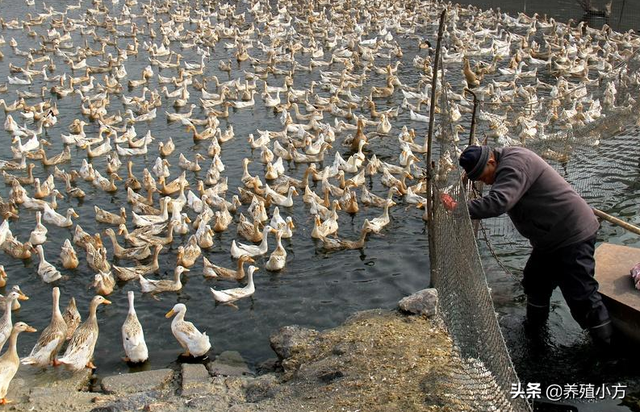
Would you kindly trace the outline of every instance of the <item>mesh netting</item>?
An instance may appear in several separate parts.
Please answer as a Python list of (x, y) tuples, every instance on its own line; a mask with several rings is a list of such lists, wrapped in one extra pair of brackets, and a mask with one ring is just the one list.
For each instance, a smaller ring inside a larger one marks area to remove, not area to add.
[[(528, 27), (526, 21), (508, 20), (512, 35), (521, 35), (518, 41), (531, 47), (543, 43), (550, 30), (582, 42), (581, 47), (591, 47), (601, 51), (601, 61), (586, 63), (583, 70), (568, 74), (550, 59), (548, 64), (538, 66), (535, 70), (522, 71), (512, 46), (509, 66), (486, 76), (482, 81), (484, 92), (477, 92), (479, 98), (476, 137), (494, 147), (519, 145), (528, 147), (546, 159), (595, 207), (611, 206), (611, 193), (626, 189), (624, 164), (637, 163), (638, 153), (637, 142), (615, 137), (615, 133), (639, 110), (640, 92), (637, 75), (640, 64), (637, 37), (629, 33), (621, 34), (607, 30), (597, 32), (582, 26), (541, 29), (533, 37), (526, 34)], [(438, 200), (441, 193), (448, 193), (458, 202), (466, 202), (468, 190), (463, 186), (460, 170), (455, 166), (460, 148), (466, 145), (456, 139), (460, 122), (453, 113), (464, 109), (459, 90), (451, 90), (450, 84), (459, 84), (462, 62), (447, 61), (446, 56), (440, 63), (438, 132), (433, 154), (435, 158), (433, 219), (430, 228), (432, 283), (438, 290), (444, 319), (463, 359), (466, 359), (465, 373), (460, 374), (460, 393), (469, 393), (480, 410), (532, 410), (525, 399), (510, 397), (511, 388), (518, 380), (500, 330), (476, 243), (476, 229), (465, 208), (459, 208), (453, 213), (444, 209)], [(528, 248), (528, 242), (518, 234), (508, 218), (502, 217), (483, 222), (489, 236), (499, 248)], [(456, 40), (456, 24), (463, 25), (457, 20), (465, 14), (459, 10), (448, 22), (443, 48), (451, 49)], [(490, 66), (495, 55), (474, 58), (469, 55), (477, 68)], [(613, 43), (623, 46), (623, 53), (607, 52)], [(515, 76), (515, 81), (505, 83), (503, 78)], [(607, 164), (606, 176), (602, 171)]]
[[(448, 212), (436, 202), (433, 209), (433, 223), (430, 230), (432, 282), (439, 291), (440, 301), (443, 317), (465, 364), (465, 372), (453, 376), (459, 387), (459, 396), (465, 396), (476, 405), (478, 410), (501, 410), (528, 411), (530, 407), (525, 400), (520, 398), (512, 399), (509, 395), (512, 384), (519, 382), (515, 372), (499, 327), (475, 240), (474, 229), (466, 208), (459, 208), (455, 214)], [(439, 100), (441, 133), (436, 155), (456, 157), (456, 145), (451, 137), (455, 131), (449, 117), (450, 109), (447, 97), (447, 85), (443, 80)], [(459, 169), (455, 168), (448, 173), (441, 173), (444, 166), (441, 161), (438, 177), (435, 182), (437, 192), (447, 192), (458, 202), (465, 202), (466, 192), (463, 188)]]

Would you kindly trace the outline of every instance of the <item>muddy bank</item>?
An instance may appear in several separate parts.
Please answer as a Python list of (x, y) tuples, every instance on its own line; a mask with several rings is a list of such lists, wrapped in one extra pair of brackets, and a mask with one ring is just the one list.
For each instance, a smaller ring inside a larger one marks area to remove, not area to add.
[(457, 411), (472, 410), (472, 406), (456, 399), (454, 386), (449, 378), (453, 372), (459, 373), (461, 362), (453, 350), (451, 340), (437, 315), (425, 316), (436, 312), (434, 296), (418, 295), (418, 300), (403, 306), (421, 314), (411, 314), (398, 310), (374, 310), (356, 313), (339, 327), (321, 332), (296, 326), (285, 327), (271, 335), (271, 344), (277, 357), (264, 363), (255, 371), (250, 371), (238, 353), (226, 352), (206, 364), (183, 364), (180, 371), (166, 369), (106, 377), (98, 388), (91, 388), (89, 373), (70, 375), (55, 371), (33, 380), (26, 368), (22, 368), (12, 385), (8, 398), (18, 401), (6, 409), (21, 411), (33, 410), (50, 411), (65, 409), (71, 411), (185, 410), (238, 411), (362, 410), (371, 411), (409, 410), (442, 411)]

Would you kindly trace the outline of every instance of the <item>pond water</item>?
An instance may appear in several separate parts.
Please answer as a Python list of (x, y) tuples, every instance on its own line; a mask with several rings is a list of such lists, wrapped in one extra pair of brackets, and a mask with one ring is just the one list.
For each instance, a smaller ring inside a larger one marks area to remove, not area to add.
[[(98, 309), (100, 335), (94, 356), (98, 377), (114, 373), (177, 366), (180, 348), (171, 334), (169, 321), (163, 316), (177, 301), (188, 305), (187, 319), (212, 337), (211, 357), (225, 350), (237, 350), (253, 366), (273, 356), (267, 339), (280, 326), (295, 324), (320, 329), (336, 326), (355, 311), (373, 308), (393, 308), (399, 299), (429, 285), (429, 262), (426, 232), (421, 210), (401, 202), (390, 210), (391, 222), (380, 235), (370, 235), (364, 249), (327, 253), (310, 236), (313, 225), (308, 206), (297, 197), (293, 208), (282, 209), (283, 215), (292, 217), (296, 226), (293, 238), (284, 242), (288, 255), (286, 268), (280, 274), (264, 271), (265, 258), (257, 259), (256, 292), (251, 299), (239, 300), (237, 308), (215, 305), (208, 288), (234, 288), (237, 283), (206, 280), (202, 277), (202, 259), (183, 277), (184, 287), (180, 292), (161, 294), (158, 301), (141, 293), (138, 282), (118, 283), (109, 298), (114, 305)], [(554, 293), (554, 309), (547, 339), (540, 345), (524, 335), (521, 323), (524, 312), (524, 302), (518, 278), (530, 249), (507, 229), (491, 235), (499, 256), (516, 275), (506, 277), (483, 245), (481, 250), (504, 334), (519, 376), (525, 381), (547, 383), (623, 381), (633, 386), (638, 374), (634, 356), (599, 361), (596, 369), (592, 349), (570, 316), (561, 296)], [(603, 139), (600, 147), (575, 151), (567, 178), (589, 174), (596, 181), (612, 182), (607, 187), (583, 186), (580, 193), (595, 203), (606, 197), (607, 211), (639, 224), (636, 199), (639, 191), (637, 163), (638, 127), (628, 127), (610, 139)], [(229, 177), (229, 198), (241, 184), (241, 160), (246, 157), (255, 160), (249, 167), (252, 174), (263, 174), (259, 151), (252, 151), (245, 139), (257, 130), (283, 130), (277, 113), (265, 106), (257, 94), (254, 108), (232, 110), (229, 119), (221, 119), (220, 129), (234, 128), (236, 138), (222, 145), (223, 176)], [(13, 317), (42, 330), (50, 319), (50, 285), (43, 283), (37, 275), (37, 258), (24, 262), (0, 253), (0, 260), (9, 275), (8, 287), (16, 283), (31, 297)], [(167, 122), (163, 111), (174, 112), (166, 103), (153, 121), (135, 124), (138, 137), (150, 130), (155, 139), (146, 156), (133, 157), (133, 173), (140, 179), (144, 168), (151, 168), (158, 154), (157, 143), (173, 138), (177, 148), (170, 158), (172, 178), (179, 176), (178, 153), (192, 160), (196, 152), (206, 154), (208, 142), (195, 144), (182, 124)], [(84, 251), (78, 251), (82, 262), (77, 270), (62, 270), (58, 256), (63, 240), (72, 238), (73, 230), (47, 225), (49, 231), (45, 257), (59, 268), (66, 278), (55, 283), (61, 288), (63, 307), (73, 295), (84, 318), (94, 290), (90, 286), (94, 273), (86, 264)], [(124, 187), (110, 195), (81, 180), (77, 185), (88, 193), (84, 202), (65, 198), (59, 201), (59, 212), (73, 206), (80, 216), (75, 222), (92, 234), (110, 227), (94, 221), (94, 204), (113, 212), (127, 205)], [(124, 361), (120, 332), (127, 310), (127, 292), (135, 291), (138, 316), (144, 328), (151, 357), (146, 364), (131, 369)], [(426, 123), (411, 122), (408, 111), (401, 111), (388, 137), (371, 139), (367, 154), (397, 164), (400, 151), (396, 137), (404, 123), (415, 129), (419, 140), (426, 134)], [(45, 91), (45, 99), (53, 98), (59, 109), (58, 124), (46, 131), (49, 155), (59, 153), (63, 146), (60, 138), (74, 119), (82, 119), (80, 97), (74, 94), (58, 100)], [(253, 70), (249, 63), (236, 64), (233, 49), (225, 49), (220, 43), (206, 62), (205, 75), (225, 80), (245, 77), (243, 71)], [(12, 52), (8, 41), (14, 37), (22, 51), (40, 46), (23, 30), (3, 29), (0, 33), (8, 43), (0, 47), (5, 57), (0, 63), (0, 79), (7, 79), (10, 64), (24, 66), (25, 59)], [(227, 231), (216, 235), (213, 247), (203, 253), (211, 262), (228, 267), (236, 265), (229, 252), (232, 239), (237, 239), (234, 222)], [(381, 209), (364, 207), (356, 214), (339, 213), (340, 237), (355, 239), (365, 218), (380, 216)], [(401, 38), (404, 55), (397, 75), (404, 84), (415, 85), (420, 78), (411, 61), (417, 53), (425, 54), (414, 41)], [(549, 13), (559, 20), (580, 19), (582, 15), (570, 1), (560, 2), (535, 2), (539, 9), (527, 8), (527, 12)], [(38, 0), (34, 9), (22, 2), (0, 1), (0, 15), (7, 21), (44, 11)], [(160, 253), (160, 273), (149, 278), (170, 278), (175, 265), (177, 247), (188, 239), (180, 236)], [(20, 208), (20, 219), (11, 221), (11, 230), (18, 239), (25, 241), (34, 226), (34, 212)], [(598, 240), (640, 246), (638, 239), (617, 228), (603, 224)], [(123, 80), (138, 79), (149, 62), (142, 48), (139, 56), (131, 56), (124, 64), (129, 76)], [(10, 104), (18, 91), (40, 92), (42, 86), (51, 87), (39, 75), (30, 86), (9, 85), (8, 92), (0, 95)], [(309, 87), (312, 81), (321, 81), (318, 69), (312, 73), (296, 71), (293, 88)], [(72, 147), (72, 162), (59, 166), (67, 170), (79, 169), (86, 152)], [(21, 356), (28, 354), (38, 336), (22, 334), (18, 348)], [(367, 179), (367, 188), (381, 196), (387, 193), (378, 175)], [(195, 49), (181, 49), (178, 44), (171, 44), (189, 62), (201, 61)], [(84, 45), (85, 38), (94, 50), (99, 46), (91, 37), (72, 32), (74, 45)], [(294, 178), (302, 178), (306, 165), (287, 164), (287, 173)], [(401, 96), (378, 100), (378, 109), (398, 107)], [(366, 86), (385, 86), (385, 75), (371, 72)], [(186, 172), (192, 187), (204, 176), (210, 160), (206, 160), (200, 173)], [(61, 57), (55, 56), (56, 74), (83, 74), (69, 70)], [(341, 134), (326, 157), (333, 160), (335, 151), (348, 152), (341, 144), (346, 134)], [(45, 179), (54, 169), (36, 162), (35, 175)], [(118, 97), (112, 97), (109, 114), (127, 110)], [(627, 31), (636, 21), (624, 14), (616, 28)], [(611, 410), (612, 404), (580, 405), (580, 410)], [(229, 75), (218, 68), (218, 62), (230, 60), (234, 66)], [(105, 156), (92, 160), (94, 168), (105, 174)], [(9, 143), (0, 147), (0, 159), (11, 159)], [(190, 103), (199, 104), (200, 93), (190, 87)], [(268, 79), (270, 85), (282, 85), (285, 77), (279, 75)], [(176, 70), (154, 70), (157, 75), (176, 76)], [(88, 135), (98, 133), (98, 124), (90, 123), (86, 130)], [(123, 94), (139, 96), (142, 89), (125, 89)], [(147, 87), (161, 89), (155, 75)], [(253, 58), (265, 58), (258, 49), (249, 51)], [(0, 186), (0, 195), (6, 199), (10, 188)], [(59, 11), (72, 2), (60, 1), (55, 6)], [(196, 107), (193, 117), (204, 118), (204, 112)], [(91, 6), (84, 3), (79, 11), (69, 13), (76, 16)], [(41, 35), (49, 26), (32, 26)], [(131, 41), (122, 37), (118, 42), (121, 48)], [(334, 117), (326, 113), (324, 121), (333, 124)], [(508, 222), (496, 221), (492, 225), (508, 227)], [(376, 62), (380, 67), (390, 61), (379, 58)], [(91, 57), (87, 63), (97, 65), (99, 58)], [(301, 64), (307, 64), (310, 56), (304, 54)], [(186, 31), (196, 26), (185, 21)], [(269, 253), (275, 248), (271, 237)], [(6, 115), (0, 112), (0, 121), (4, 122)], [(473, 4), (496, 7), (493, 3)], [(616, 158), (606, 156), (614, 150)], [(123, 4), (113, 6), (118, 12)], [(14, 118), (24, 122), (16, 112)], [(325, 98), (329, 93), (318, 90)], [(40, 99), (29, 99), (31, 105)]]

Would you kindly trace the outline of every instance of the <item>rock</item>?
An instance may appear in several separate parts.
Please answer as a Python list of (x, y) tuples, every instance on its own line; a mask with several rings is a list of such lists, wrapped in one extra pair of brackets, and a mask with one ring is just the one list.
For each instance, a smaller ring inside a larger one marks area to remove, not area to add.
[(266, 374), (250, 380), (246, 383), (245, 388), (246, 398), (247, 402), (256, 403), (274, 397), (280, 390), (277, 378), (272, 374)]
[(19, 367), (19, 369), (11, 383), (9, 389), (10, 399), (18, 401), (26, 397), (31, 397), (32, 394), (39, 398), (42, 394), (58, 392), (75, 392), (89, 388), (88, 387), (93, 372), (89, 369), (73, 372), (64, 368), (50, 368), (44, 369), (27, 366)]
[(270, 343), (272, 348), (277, 355), (281, 359), (289, 358), (293, 355), (307, 346), (309, 342), (314, 340), (318, 337), (319, 333), (318, 331), (301, 327), (296, 325), (282, 327), (278, 332), (270, 336)]
[(399, 306), (401, 310), (414, 314), (417, 314), (429, 317), (433, 316), (437, 314), (438, 295), (436, 288), (429, 288), (417, 292), (411, 295), (406, 297), (399, 301)]
[(216, 359), (208, 364), (207, 368), (210, 374), (216, 376), (246, 376), (253, 375), (253, 374), (238, 351), (225, 351), (219, 355)]
[(107, 377), (102, 380), (102, 388), (104, 392), (116, 394), (120, 395), (155, 390), (161, 390), (167, 388), (173, 377), (173, 370), (169, 369), (160, 369), (158, 370), (148, 371), (111, 376)]
[(261, 375), (271, 373), (281, 370), (280, 362), (278, 358), (270, 358), (259, 364), (256, 368), (256, 374)]
[(209, 373), (204, 365), (200, 364), (182, 364), (182, 372), (181, 395), (184, 396), (191, 396), (199, 392), (207, 390), (210, 387), (211, 381)]

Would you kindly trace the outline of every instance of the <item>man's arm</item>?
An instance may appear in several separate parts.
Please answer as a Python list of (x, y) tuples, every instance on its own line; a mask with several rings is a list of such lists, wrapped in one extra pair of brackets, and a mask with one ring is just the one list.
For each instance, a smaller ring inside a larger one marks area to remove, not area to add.
[(509, 211), (520, 199), (529, 188), (531, 184), (523, 172), (512, 168), (504, 168), (500, 172), (490, 190), (486, 196), (477, 199), (469, 200), (467, 203), (471, 219), (482, 219), (501, 215)]

